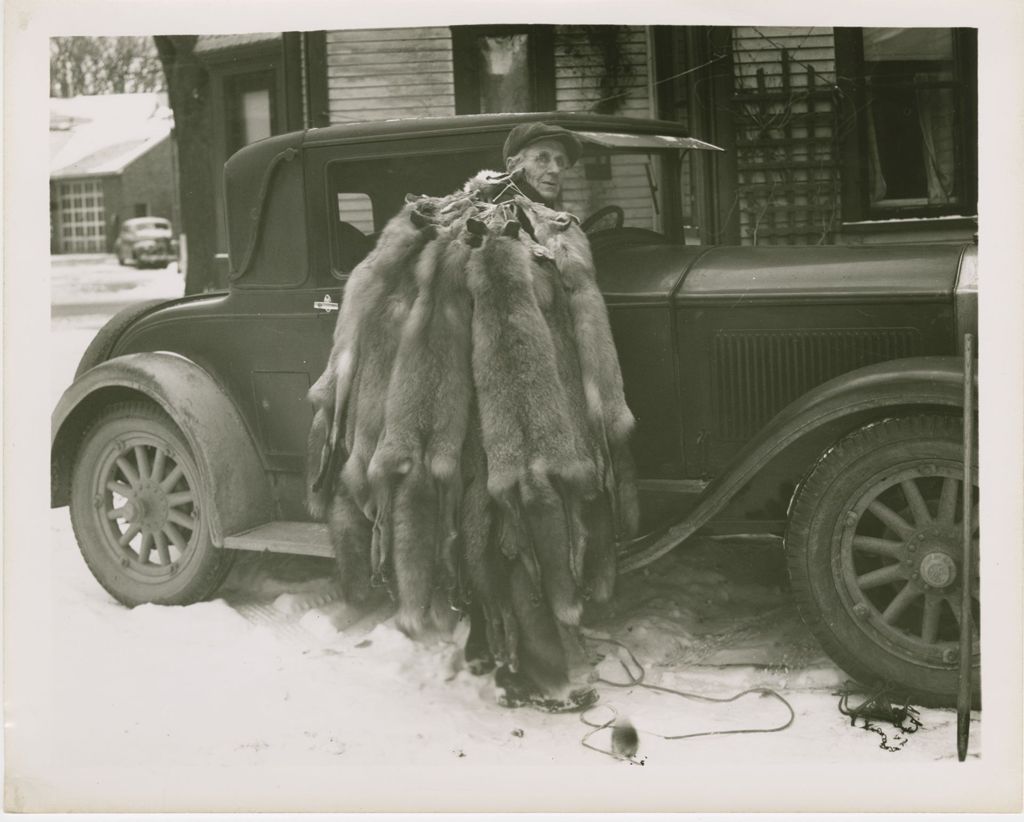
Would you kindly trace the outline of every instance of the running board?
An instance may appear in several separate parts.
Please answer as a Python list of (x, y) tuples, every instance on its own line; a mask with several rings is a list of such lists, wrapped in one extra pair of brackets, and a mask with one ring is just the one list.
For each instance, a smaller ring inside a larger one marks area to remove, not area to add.
[(235, 550), (282, 553), (333, 558), (334, 554), (330, 541), (326, 524), (317, 522), (291, 521), (273, 521), (225, 538), (223, 547)]

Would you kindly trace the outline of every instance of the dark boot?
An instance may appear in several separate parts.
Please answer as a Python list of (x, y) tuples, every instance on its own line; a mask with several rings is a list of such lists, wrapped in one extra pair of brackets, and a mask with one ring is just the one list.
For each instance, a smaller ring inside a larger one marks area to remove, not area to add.
[(518, 563), (512, 569), (510, 582), (512, 604), (519, 627), (518, 670), (514, 672), (503, 666), (495, 672), (495, 681), (499, 691), (498, 702), (507, 707), (531, 706), (548, 712), (582, 711), (597, 702), (598, 694), (588, 681), (593, 671), (582, 665), (582, 656), (571, 640), (575, 635), (575, 627), (559, 625), (545, 598), (534, 589), (531, 580), (522, 565)]
[(519, 672), (513, 673), (503, 665), (495, 671), (495, 681), (498, 691), (498, 703), (507, 708), (531, 707), (544, 712), (553, 713), (575, 712), (585, 710), (597, 703), (599, 696), (594, 687), (586, 686), (570, 690), (563, 696), (547, 696), (526, 674)]
[(482, 606), (477, 602), (473, 602), (469, 610), (470, 628), (465, 647), (465, 657), (467, 670), (474, 675), (484, 675), (494, 670), (496, 662), (489, 646), (487, 631), (486, 618)]

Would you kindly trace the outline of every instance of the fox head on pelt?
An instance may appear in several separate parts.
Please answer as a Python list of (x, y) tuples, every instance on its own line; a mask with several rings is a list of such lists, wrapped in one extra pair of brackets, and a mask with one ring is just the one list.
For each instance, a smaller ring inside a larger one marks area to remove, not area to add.
[(462, 194), (471, 195), (478, 199), (486, 201), (492, 201), (502, 196), (512, 183), (512, 176), (508, 173), (484, 169), (480, 171), (465, 183), (462, 188)]
[(481, 219), (471, 217), (466, 221), (464, 241), (473, 248), (479, 248), (487, 236), (497, 236), (515, 239), (519, 237), (521, 226), (519, 222), (513, 219), (509, 219), (507, 215), (502, 215), (498, 220), (493, 219), (487, 222)]

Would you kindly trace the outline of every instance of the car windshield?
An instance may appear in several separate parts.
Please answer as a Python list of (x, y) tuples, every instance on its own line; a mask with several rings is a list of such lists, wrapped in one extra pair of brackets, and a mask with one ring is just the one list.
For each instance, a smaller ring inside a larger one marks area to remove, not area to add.
[[(714, 147), (686, 138), (584, 132), (582, 159), (563, 174), (562, 207), (579, 217), (590, 232), (626, 226), (656, 232), (674, 241), (685, 241), (692, 221), (689, 211), (689, 162), (680, 162), (686, 149)], [(401, 209), (407, 194), (444, 195), (453, 192), (482, 169), (502, 170), (501, 154), (493, 149), (474, 149), (423, 156), (405, 156), (335, 161), (328, 165), (328, 189), (332, 194), (332, 268), (336, 276), (344, 276), (368, 252), (384, 224)]]
[[(578, 132), (585, 148), (580, 162), (565, 172), (563, 179), (563, 197), (565, 208), (584, 220), (595, 217), (602, 210), (610, 212), (606, 218), (595, 219), (589, 229), (594, 230), (622, 226), (649, 230), (666, 235), (672, 239), (681, 240), (692, 221), (689, 209), (689, 163), (681, 161), (685, 151), (693, 150), (717, 150), (714, 146), (695, 139), (674, 136), (600, 132)], [(617, 216), (617, 207), (622, 209), (622, 217)], [(671, 201), (677, 193), (683, 196)]]

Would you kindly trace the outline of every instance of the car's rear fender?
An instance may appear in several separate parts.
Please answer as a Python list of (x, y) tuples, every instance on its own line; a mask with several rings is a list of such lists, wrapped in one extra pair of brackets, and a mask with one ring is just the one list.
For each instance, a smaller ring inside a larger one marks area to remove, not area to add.
[(878, 363), (843, 374), (813, 389), (782, 409), (736, 456), (727, 468), (704, 489), (697, 504), (685, 518), (628, 560), (623, 571), (638, 568), (669, 551), (746, 494), (749, 508), (766, 506), (765, 488), (776, 487), (780, 497), (775, 501), (782, 519), (792, 491), (823, 451), (854, 428), (872, 421), (901, 414), (926, 413), (963, 414), (963, 359), (958, 357), (939, 356), (901, 359)]
[(68, 505), (71, 471), (82, 436), (98, 413), (115, 402), (146, 399), (161, 407), (181, 430), (194, 456), (212, 510), (207, 513), (213, 543), (221, 547), (225, 535), (233, 534), (275, 518), (269, 481), (250, 434), (230, 398), (211, 375), (186, 357), (166, 352), (148, 352), (115, 357), (88, 370), (65, 391), (53, 413), (51, 433), (51, 507)]
[(75, 379), (79, 378), (88, 370), (109, 358), (117, 342), (125, 331), (142, 317), (169, 301), (161, 299), (157, 299), (128, 305), (108, 320), (95, 336), (82, 356), (75, 374)]

